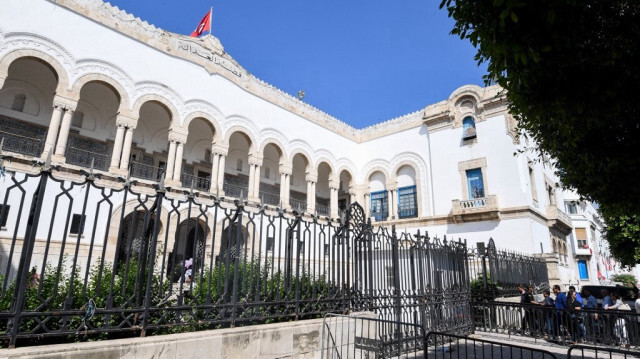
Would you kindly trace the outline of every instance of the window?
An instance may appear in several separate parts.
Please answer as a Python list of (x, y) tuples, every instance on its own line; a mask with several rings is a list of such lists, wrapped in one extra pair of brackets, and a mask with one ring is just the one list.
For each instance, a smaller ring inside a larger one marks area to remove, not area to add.
[(589, 248), (587, 238), (586, 229), (584, 228), (576, 228), (575, 230), (577, 242), (578, 244), (578, 248), (585, 248), (583, 249)]
[(82, 128), (84, 113), (80, 111), (75, 111), (74, 113), (73, 111), (71, 126), (74, 127), (78, 128)]
[(242, 159), (238, 159), (237, 161), (237, 165), (236, 167), (237, 171), (242, 171), (243, 167), (243, 163)]
[(480, 168), (474, 169), (466, 170), (467, 184), (468, 189), (469, 199), (484, 198), (485, 196), (483, 180), (482, 175), (482, 171)]
[(269, 167), (265, 167), (264, 176), (264, 178), (269, 179), (270, 177), (270, 171)]
[(576, 203), (574, 202), (565, 202), (565, 209), (568, 214), (570, 214), (574, 215), (578, 213)]
[(596, 240), (596, 233), (594, 228), (592, 226), (590, 229), (591, 239), (593, 243), (597, 243)]
[(476, 138), (476, 131), (475, 122), (473, 118), (469, 116), (464, 118), (463, 123), (463, 140), (469, 140), (475, 138)]
[(579, 260), (578, 263), (578, 267), (579, 275), (581, 280), (588, 280), (589, 278), (587, 262), (586, 260)]
[(535, 176), (534, 171), (532, 167), (529, 167), (530, 187), (531, 187), (532, 199), (535, 201), (537, 201), (537, 194), (535, 182)]
[(417, 216), (417, 199), (416, 186), (406, 186), (398, 189), (398, 214), (399, 218), (409, 218)]
[(0, 228), (2, 228), (6, 227), (8, 216), (10, 209), (10, 205), (0, 205)]
[(70, 234), (79, 234), (80, 232), (81, 226), (82, 226), (84, 230), (84, 226), (86, 217), (85, 215), (77, 214), (73, 214), (70, 231)]
[(13, 101), (11, 109), (15, 111), (22, 112), (23, 112), (26, 100), (26, 95), (21, 93), (15, 95)]
[(547, 191), (548, 201), (549, 205), (554, 205), (556, 204), (555, 197), (555, 190), (553, 185), (549, 184), (547, 184)]
[(371, 211), (370, 209), (371, 216), (375, 217), (375, 220), (378, 221), (385, 220), (388, 215), (388, 204), (387, 191), (382, 191), (374, 192), (370, 194), (371, 200)]

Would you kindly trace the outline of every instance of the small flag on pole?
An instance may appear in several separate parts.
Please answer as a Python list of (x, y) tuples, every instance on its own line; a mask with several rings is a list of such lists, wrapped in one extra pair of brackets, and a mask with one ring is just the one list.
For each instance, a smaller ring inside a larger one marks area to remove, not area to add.
[(211, 32), (212, 8), (202, 19), (196, 29), (192, 32), (190, 36), (193, 37), (197, 37), (201, 35), (205, 31), (209, 30), (209, 34), (211, 34)]

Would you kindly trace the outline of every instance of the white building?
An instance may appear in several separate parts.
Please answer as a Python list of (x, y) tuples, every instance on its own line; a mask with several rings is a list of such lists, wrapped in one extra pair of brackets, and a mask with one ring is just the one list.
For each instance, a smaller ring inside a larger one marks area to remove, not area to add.
[[(5, 168), (19, 172), (34, 172), (31, 161), (51, 154), (54, 162), (62, 165), (71, 180), (93, 161), (96, 171), (104, 173), (103, 183), (116, 185), (118, 176), (126, 176), (129, 167), (143, 189), (162, 178), (176, 192), (191, 186), (214, 195), (246, 198), (251, 203), (263, 203), (336, 218), (340, 209), (357, 200), (378, 224), (396, 224), (400, 230), (422, 229), (434, 234), (465, 238), (472, 243), (493, 238), (500, 247), (548, 257), (552, 282), (570, 284), (580, 277), (575, 260), (586, 260), (589, 280), (596, 280), (597, 261), (590, 260), (582, 241), (598, 239), (602, 224), (593, 216), (565, 215), (566, 202), (575, 199), (555, 190), (558, 180), (550, 164), (528, 151), (513, 155), (529, 145), (515, 133), (515, 125), (498, 87), (463, 86), (447, 98), (422, 110), (359, 130), (257, 79), (233, 60), (215, 37), (192, 38), (164, 31), (99, 0), (4, 0), (0, 17), (0, 137), (4, 137), (4, 153), (15, 157)], [(13, 234), (18, 199), (10, 199), (0, 234), (4, 251)], [(65, 226), (55, 227), (62, 237)]]

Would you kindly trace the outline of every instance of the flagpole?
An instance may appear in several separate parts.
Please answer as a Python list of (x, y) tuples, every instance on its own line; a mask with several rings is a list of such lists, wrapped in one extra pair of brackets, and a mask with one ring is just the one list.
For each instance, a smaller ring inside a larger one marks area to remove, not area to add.
[(210, 27), (209, 31), (209, 35), (211, 36), (212, 26), (212, 5), (210, 8), (210, 23), (209, 27)]

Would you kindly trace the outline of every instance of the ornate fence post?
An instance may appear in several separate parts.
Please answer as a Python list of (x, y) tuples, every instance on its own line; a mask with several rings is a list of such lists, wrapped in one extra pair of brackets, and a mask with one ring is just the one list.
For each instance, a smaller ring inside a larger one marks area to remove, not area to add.
[(240, 256), (242, 247), (241, 238), (243, 238), (242, 231), (242, 221), (244, 209), (244, 202), (241, 200), (236, 200), (237, 211), (236, 218), (237, 222), (236, 228), (236, 232), (233, 243), (235, 247), (234, 254), (235, 258), (233, 260), (234, 266), (232, 296), (231, 328), (235, 327), (235, 320), (237, 316), (239, 293), (238, 283), (239, 277)]
[(14, 316), (11, 329), (11, 336), (9, 344), (9, 348), (15, 348), (17, 337), (19, 331), (22, 312), (24, 308), (26, 291), (29, 268), (34, 248), (36, 235), (41, 214), (42, 206), (45, 200), (44, 196), (46, 190), (48, 178), (51, 172), (50, 161), (50, 154), (44, 167), (40, 174), (40, 179), (32, 201), (27, 222), (21, 255), (17, 273), (16, 284), (16, 290), (13, 304)]
[[(164, 185), (164, 181), (161, 179), (160, 183), (156, 186), (156, 191), (157, 195), (154, 207), (156, 218), (153, 222), (153, 231), (150, 237), (148, 234), (151, 228), (145, 229), (145, 238), (150, 238), (150, 239), (145, 246), (145, 252), (143, 252), (143, 258), (149, 257), (148, 267), (142, 266), (148, 270), (146, 282), (144, 308), (143, 327), (141, 333), (141, 337), (146, 336), (146, 331), (148, 327), (152, 294), (152, 285), (155, 263), (155, 254), (157, 247), (157, 239), (161, 223), (160, 219), (162, 214), (162, 202), (166, 192)], [(150, 221), (150, 217), (144, 221), (148, 224)], [(151, 248), (147, 250), (147, 245), (151, 243)], [(146, 215), (151, 217), (151, 211)]]
[(402, 306), (400, 282), (400, 274), (399, 251), (399, 240), (397, 236), (396, 230), (396, 226), (394, 224), (392, 227), (392, 236), (391, 240), (392, 246), (392, 258), (394, 286), (394, 291), (395, 311), (396, 319), (394, 319), (398, 322), (397, 329), (397, 335), (400, 335), (401, 330), (400, 326), (402, 311)]

